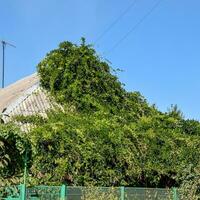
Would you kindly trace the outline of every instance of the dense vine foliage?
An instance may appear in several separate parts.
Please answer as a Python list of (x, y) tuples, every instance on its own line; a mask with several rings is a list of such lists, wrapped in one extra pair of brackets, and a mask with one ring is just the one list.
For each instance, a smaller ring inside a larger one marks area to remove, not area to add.
[[(47, 54), (46, 58), (39, 63), (38, 70), (41, 80), (41, 84), (45, 89), (49, 90), (59, 103), (68, 103), (75, 106), (76, 110), (90, 112), (101, 110), (109, 110), (112, 112), (118, 112), (124, 110), (129, 111), (133, 109), (138, 114), (144, 114), (141, 112), (146, 112), (150, 109), (142, 96), (134, 93), (129, 93), (124, 90), (123, 85), (116, 76), (111, 73), (111, 68), (108, 63), (104, 61), (97, 55), (95, 51), (90, 45), (86, 45), (84, 39), (82, 39), (82, 44), (78, 46), (69, 42), (64, 42), (59, 45), (59, 48), (54, 50)], [(133, 101), (143, 104), (144, 110), (139, 110), (137, 106), (133, 106)]]
[[(33, 156), (31, 162), (32, 166), (29, 169), (29, 184), (58, 184), (65, 183), (69, 185), (117, 186), (123, 185), (128, 186), (165, 187), (170, 187), (184, 185), (185, 170), (190, 166), (194, 169), (199, 168), (200, 153), (198, 150), (200, 147), (200, 122), (193, 120), (185, 120), (177, 106), (172, 106), (168, 112), (164, 113), (160, 112), (155, 106), (149, 105), (143, 96), (138, 92), (127, 92), (111, 68), (108, 62), (101, 59), (90, 45), (86, 45), (83, 38), (81, 45), (76, 45), (69, 42), (64, 42), (60, 44), (58, 48), (50, 52), (38, 65), (38, 73), (40, 77), (41, 84), (58, 103), (62, 105), (58, 110), (50, 111), (47, 118), (43, 119), (39, 116), (32, 116), (26, 117), (22, 116), (14, 118), (22, 123), (33, 123), (35, 128), (28, 135), (28, 139), (32, 146), (32, 152)], [(197, 174), (193, 173), (193, 180), (196, 180)], [(0, 143), (0, 148), (4, 147)]]
[[(178, 128), (174, 128), (177, 122), (175, 119), (165, 116), (165, 120), (159, 115), (154, 118), (148, 118), (144, 117), (140, 120), (136, 122), (128, 122), (119, 116), (107, 113), (97, 112), (92, 115), (76, 113), (71, 113), (53, 112), (48, 115), (48, 122), (35, 129), (32, 133), (32, 144), (34, 144), (34, 150), (36, 153), (35, 160), (34, 177), (40, 175), (40, 179), (37, 179), (38, 183), (42, 183), (53, 184), (62, 182), (73, 185), (86, 185), (117, 186), (122, 185), (133, 186), (165, 187), (178, 186), (180, 182), (179, 178), (186, 166), (190, 163), (197, 167), (200, 154), (196, 149), (200, 148), (199, 136), (193, 136), (183, 135)], [(166, 124), (174, 127), (166, 129)]]
[[(21, 134), (19, 128), (12, 124), (0, 124), (0, 186), (8, 182), (6, 181), (14, 182), (19, 181), (20, 176), (22, 175), (24, 166), (24, 162), (26, 146), (28, 147), (28, 145), (27, 141)], [(30, 150), (30, 146), (29, 144), (29, 148)]]

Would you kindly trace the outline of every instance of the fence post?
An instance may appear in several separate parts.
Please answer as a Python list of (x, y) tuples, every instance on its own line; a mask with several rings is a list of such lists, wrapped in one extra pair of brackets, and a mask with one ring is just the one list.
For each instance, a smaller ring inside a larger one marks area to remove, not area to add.
[(173, 192), (173, 200), (178, 200), (177, 188), (174, 187), (172, 190)]
[(120, 187), (120, 200), (125, 200), (125, 189), (122, 185), (122, 187)]
[(61, 187), (61, 195), (60, 193), (61, 197), (61, 200), (65, 200), (68, 199), (64, 197), (66, 197), (66, 187), (67, 186), (63, 185)]
[(25, 184), (21, 184), (20, 187), (20, 200), (26, 200), (26, 188)]

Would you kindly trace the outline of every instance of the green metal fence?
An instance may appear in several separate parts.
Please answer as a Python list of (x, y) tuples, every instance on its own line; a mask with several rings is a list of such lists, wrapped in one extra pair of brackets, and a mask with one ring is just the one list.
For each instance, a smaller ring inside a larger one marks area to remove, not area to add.
[(106, 187), (68, 187), (64, 185), (60, 186), (42, 186), (26, 187), (22, 184), (23, 185), (8, 187), (0, 188), (0, 199), (5, 200), (178, 200), (178, 193), (176, 188), (170, 189), (148, 188), (144, 188), (122, 187), (116, 187), (112, 188)]
[(10, 199), (15, 200), (25, 200), (25, 194), (26, 190), (25, 185), (17, 185), (17, 186), (1, 187), (0, 188), (0, 199), (3, 200), (5, 199), (6, 200)]

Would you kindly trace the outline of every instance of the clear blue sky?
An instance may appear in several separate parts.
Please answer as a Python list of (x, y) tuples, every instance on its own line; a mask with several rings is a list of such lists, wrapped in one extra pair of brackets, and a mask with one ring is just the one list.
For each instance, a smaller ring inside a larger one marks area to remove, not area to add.
[[(186, 118), (200, 119), (200, 20), (200, 1), (196, 0), (163, 0), (161, 3), (147, 19), (114, 50), (103, 56), (112, 62), (113, 67), (122, 69), (125, 71), (119, 74), (120, 80), (126, 85), (126, 89), (130, 91), (139, 91), (147, 98), (148, 102), (156, 104), (159, 109), (165, 111), (169, 108), (171, 104), (177, 104), (184, 114)], [(19, 79), (36, 71), (36, 65), (45, 55), (50, 50), (56, 48), (59, 42), (67, 40), (77, 43), (83, 35), (89, 43), (93, 43), (134, 0), (5, 0), (0, 0), (0, 38), (8, 41), (16, 45), (17, 49), (6, 47), (6, 85), (7, 85)], [(110, 50), (116, 42), (120, 40), (148, 11), (155, 4), (156, 0), (137, 0), (135, 7), (132, 7), (129, 11), (95, 46), (96, 50), (101, 54)], [(2, 60), (2, 54), (0, 54), (0, 60)]]

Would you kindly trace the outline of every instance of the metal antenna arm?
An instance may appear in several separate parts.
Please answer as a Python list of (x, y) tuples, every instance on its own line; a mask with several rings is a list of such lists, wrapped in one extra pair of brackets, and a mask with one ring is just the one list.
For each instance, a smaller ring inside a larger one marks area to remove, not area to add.
[(1, 40), (3, 50), (2, 48), (2, 52), (3, 54), (2, 61), (2, 88), (4, 88), (4, 81), (5, 71), (4, 73), (5, 69), (4, 65), (5, 63), (5, 49), (6, 45), (8, 45), (12, 47), (16, 48), (16, 46), (3, 40)]

